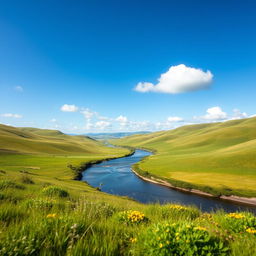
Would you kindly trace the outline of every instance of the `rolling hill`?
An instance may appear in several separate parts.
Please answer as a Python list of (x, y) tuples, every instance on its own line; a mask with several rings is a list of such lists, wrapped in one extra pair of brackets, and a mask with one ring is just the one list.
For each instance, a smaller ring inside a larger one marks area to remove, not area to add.
[(247, 196), (256, 196), (256, 117), (253, 118), (234, 120), (218, 123), (212, 123), (184, 126), (173, 130), (157, 132), (143, 135), (138, 135), (126, 137), (112, 142), (118, 145), (125, 145), (135, 147), (146, 148), (155, 151), (155, 154), (142, 161), (137, 167), (151, 174), (165, 179), (180, 186), (189, 186), (198, 188), (212, 193), (231, 194)]
[(66, 135), (61, 132), (56, 130), (52, 130), (32, 128), (19, 128), (3, 125), (0, 124), (0, 153), (27, 154), (55, 154), (60, 155), (70, 154), (68, 155), (87, 154), (110, 153), (114, 151), (106, 147), (101, 143), (89, 137), (85, 136), (76, 136)]

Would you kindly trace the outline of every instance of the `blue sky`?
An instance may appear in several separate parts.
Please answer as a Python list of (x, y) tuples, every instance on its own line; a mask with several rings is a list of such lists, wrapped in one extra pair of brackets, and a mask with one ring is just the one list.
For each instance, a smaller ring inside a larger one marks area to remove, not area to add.
[[(111, 131), (159, 130), (171, 128), (190, 123), (223, 121), (255, 115), (256, 77), (256, 2), (252, 0), (200, 1), (179, 0), (137, 1), (62, 0), (14, 1), (0, 1), (0, 123), (16, 126), (28, 126), (59, 129), (65, 132), (76, 133)], [(158, 80), (162, 74), (163, 79)]]

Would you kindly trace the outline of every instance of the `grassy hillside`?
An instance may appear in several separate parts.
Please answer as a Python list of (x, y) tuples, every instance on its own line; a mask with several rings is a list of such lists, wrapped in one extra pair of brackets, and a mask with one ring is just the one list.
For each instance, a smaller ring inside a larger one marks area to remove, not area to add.
[(2, 125), (0, 125), (0, 168), (4, 170), (8, 170), (8, 176), (16, 176), (18, 172), (28, 172), (34, 175), (38, 175), (38, 179), (42, 181), (47, 181), (53, 178), (58, 179), (65, 179), (69, 182), (75, 174), (68, 166), (72, 165), (78, 167), (82, 164), (97, 160), (122, 156), (129, 153), (128, 149), (106, 147), (101, 143), (85, 136), (73, 136), (67, 135), (55, 130), (48, 130), (32, 128), (18, 128)]
[(119, 197), (103, 193), (89, 186), (84, 182), (73, 180), (74, 172), (67, 166), (79, 166), (90, 161), (125, 155), (130, 150), (117, 148), (109, 148), (89, 138), (81, 136), (67, 136), (57, 131), (28, 128), (17, 128), (1, 125), (0, 131), (0, 255), (9, 256), (15, 255), (74, 256), (128, 255), (133, 256), (147, 255), (152, 256), (159, 255), (166, 256), (172, 253), (176, 255), (218, 255), (247, 256), (256, 255), (256, 217), (247, 212), (243, 213), (227, 214), (221, 211), (207, 215), (194, 207), (169, 204), (163, 206), (157, 205), (143, 205), (124, 197)]
[(182, 186), (198, 188), (212, 193), (231, 194), (247, 196), (256, 196), (256, 117), (253, 118), (236, 120), (219, 123), (202, 124), (185, 126), (172, 130), (159, 132), (143, 135), (138, 135), (126, 137), (112, 142), (119, 145), (126, 145), (134, 147), (143, 147), (153, 150), (157, 153), (149, 157), (138, 165), (138, 168), (156, 176), (165, 178), (175, 184)]
[(66, 135), (56, 130), (50, 130), (31, 128), (18, 128), (2, 125), (0, 125), (0, 152), (4, 152), (20, 154), (51, 154), (62, 155), (67, 154), (71, 155), (84, 154), (108, 154), (115, 153), (115, 150), (104, 147), (101, 143), (90, 138), (85, 136), (74, 136)]

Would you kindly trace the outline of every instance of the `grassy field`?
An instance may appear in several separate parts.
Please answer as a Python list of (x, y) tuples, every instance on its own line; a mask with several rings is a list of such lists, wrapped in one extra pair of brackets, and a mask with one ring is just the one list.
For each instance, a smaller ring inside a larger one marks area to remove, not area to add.
[(210, 214), (202, 213), (198, 208), (170, 204), (162, 206), (158, 205), (143, 205), (125, 197), (118, 197), (101, 192), (83, 182), (74, 180), (76, 175), (75, 170), (67, 166), (79, 167), (90, 161), (125, 155), (129, 153), (128, 149), (105, 147), (100, 143), (89, 138), (78, 136), (68, 136), (56, 131), (0, 126), (0, 251), (0, 255), (43, 255), (47, 256), (60, 255), (96, 256), (101, 255), (167, 255), (218, 255), (251, 256), (256, 255), (256, 217), (247, 212), (231, 215), (221, 211)]
[(178, 186), (196, 188), (215, 194), (234, 195), (252, 197), (256, 197), (256, 117), (253, 118), (236, 120), (219, 123), (202, 124), (185, 126), (172, 130), (159, 132), (143, 135), (136, 135), (112, 141), (113, 144), (145, 148), (155, 151), (155, 154), (142, 161), (137, 167), (137, 170), (146, 171), (154, 176), (161, 177)]

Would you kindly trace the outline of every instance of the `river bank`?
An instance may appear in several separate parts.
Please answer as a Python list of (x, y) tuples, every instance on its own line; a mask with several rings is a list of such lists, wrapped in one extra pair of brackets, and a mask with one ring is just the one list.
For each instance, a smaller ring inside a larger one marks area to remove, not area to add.
[(239, 203), (252, 206), (256, 206), (256, 198), (250, 198), (235, 196), (236, 195), (227, 196), (223, 195), (219, 196), (215, 196), (211, 194), (200, 190), (194, 189), (188, 189), (180, 187), (175, 186), (164, 180), (157, 178), (151, 176), (150, 178), (146, 177), (143, 176), (134, 170), (134, 168), (131, 168), (132, 172), (140, 178), (146, 181), (163, 186), (173, 189), (181, 191), (188, 193), (196, 194), (202, 196), (215, 198), (228, 201), (233, 202)]

